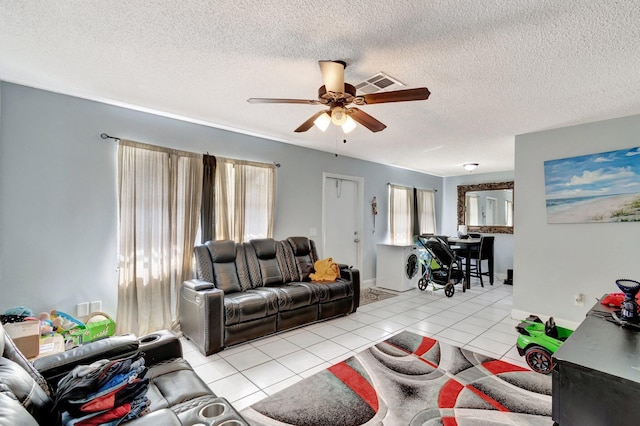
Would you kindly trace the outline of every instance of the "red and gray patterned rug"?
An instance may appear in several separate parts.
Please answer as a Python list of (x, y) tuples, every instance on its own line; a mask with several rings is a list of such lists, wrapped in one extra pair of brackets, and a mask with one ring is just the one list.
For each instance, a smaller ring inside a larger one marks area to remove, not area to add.
[(344, 361), (299, 382), (243, 410), (241, 414), (253, 425), (290, 425), (311, 426), (340, 425), (344, 426), (369, 425), (474, 425), (551, 425), (551, 378), (511, 364), (409, 332), (405, 331)]

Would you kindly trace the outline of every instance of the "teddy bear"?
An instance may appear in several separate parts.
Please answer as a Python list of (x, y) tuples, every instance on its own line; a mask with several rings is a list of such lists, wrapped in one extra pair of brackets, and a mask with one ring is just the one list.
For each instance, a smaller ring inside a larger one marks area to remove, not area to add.
[(41, 312), (38, 317), (40, 321), (40, 334), (43, 336), (48, 335), (52, 335), (56, 332), (62, 331), (62, 326), (63, 322), (62, 318), (58, 317), (52, 319), (50, 314), (46, 312)]

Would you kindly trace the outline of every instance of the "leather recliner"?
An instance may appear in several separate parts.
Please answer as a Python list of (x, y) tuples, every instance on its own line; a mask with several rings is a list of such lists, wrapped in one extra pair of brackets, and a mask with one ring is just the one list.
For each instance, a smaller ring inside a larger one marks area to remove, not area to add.
[(241, 425), (249, 425), (226, 400), (215, 395), (182, 357), (181, 343), (174, 334), (168, 331), (161, 331), (138, 339), (132, 335), (117, 336), (89, 343), (65, 352), (37, 359), (32, 363), (26, 359), (0, 325), (0, 419), (0, 425), (60, 425), (61, 413), (54, 408), (57, 382), (77, 365), (86, 365), (101, 359), (116, 359), (128, 356), (142, 350), (148, 370), (146, 375), (150, 380), (146, 395), (150, 402), (150, 413), (126, 423), (133, 426), (190, 425), (201, 423), (211, 423), (207, 408), (212, 405), (225, 406), (224, 414), (215, 421), (234, 420)]
[(195, 247), (196, 278), (184, 282), (181, 289), (180, 306), (181, 331), (206, 355), (217, 352), (226, 347), (270, 334), (334, 317), (355, 312), (359, 304), (360, 279), (358, 270), (340, 264), (340, 277), (333, 282), (323, 283), (313, 282), (310, 278), (314, 263), (318, 260), (315, 242), (305, 237), (292, 237), (282, 241), (269, 238), (252, 240), (247, 243), (238, 244), (228, 240), (210, 241)]

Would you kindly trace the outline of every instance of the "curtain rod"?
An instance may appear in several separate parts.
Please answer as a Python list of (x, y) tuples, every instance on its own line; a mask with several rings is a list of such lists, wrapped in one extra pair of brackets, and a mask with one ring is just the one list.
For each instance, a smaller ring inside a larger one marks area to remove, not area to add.
[(106, 140), (107, 139), (112, 139), (117, 142), (121, 141), (120, 140), (120, 138), (111, 136), (105, 133), (102, 133), (100, 136), (101, 138)]
[[(105, 133), (101, 133), (100, 136), (101, 138), (105, 140), (107, 139), (111, 139), (117, 142), (120, 142), (121, 139), (117, 137), (111, 136)], [(280, 168), (281, 166), (281, 164), (277, 162), (273, 162), (273, 163), (276, 168)], [(210, 155), (208, 151), (207, 151), (206, 155)]]
[[(387, 185), (391, 185), (400, 186), (408, 188), (411, 186), (409, 186), (397, 184), (391, 182), (387, 182)], [(438, 190), (434, 188), (416, 188), (418, 189), (433, 190), (431, 191), (438, 192)], [(415, 188), (417, 187), (413, 187), (411, 188)]]

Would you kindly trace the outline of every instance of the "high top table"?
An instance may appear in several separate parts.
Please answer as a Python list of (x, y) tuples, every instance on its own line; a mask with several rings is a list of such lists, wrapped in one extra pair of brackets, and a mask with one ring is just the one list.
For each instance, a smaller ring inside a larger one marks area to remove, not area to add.
[(465, 281), (464, 285), (466, 289), (470, 289), (470, 265), (471, 267), (470, 257), (471, 251), (473, 247), (477, 247), (478, 251), (481, 243), (481, 238), (469, 238), (465, 239), (454, 237), (450, 237), (448, 239), (448, 243), (451, 247), (451, 245), (459, 246), (465, 249), (466, 258), (465, 265)]

